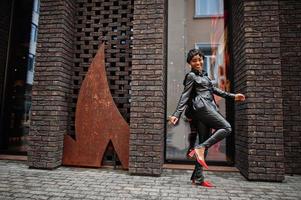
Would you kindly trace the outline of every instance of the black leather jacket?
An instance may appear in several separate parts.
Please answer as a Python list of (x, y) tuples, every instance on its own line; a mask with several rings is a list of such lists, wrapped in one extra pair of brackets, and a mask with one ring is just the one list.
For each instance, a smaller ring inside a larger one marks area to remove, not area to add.
[(181, 96), (176, 110), (172, 115), (179, 118), (184, 110), (187, 106), (194, 111), (197, 111), (209, 106), (210, 107), (216, 110), (218, 109), (214, 100), (213, 93), (224, 98), (229, 98), (234, 99), (236, 94), (229, 93), (221, 90), (213, 85), (206, 72), (204, 71), (201, 72), (197, 70), (192, 69), (189, 73), (186, 74), (184, 81), (184, 89)]

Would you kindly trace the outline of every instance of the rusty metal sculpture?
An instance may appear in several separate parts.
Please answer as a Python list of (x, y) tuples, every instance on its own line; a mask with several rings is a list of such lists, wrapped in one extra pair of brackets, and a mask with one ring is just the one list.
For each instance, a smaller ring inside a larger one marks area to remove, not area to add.
[(123, 118), (115, 105), (108, 86), (105, 69), (105, 63), (104, 44), (102, 44), (93, 60), (84, 80), (81, 87), (76, 108), (75, 124), (76, 140), (68, 135), (65, 135), (64, 142), (64, 147), (63, 164), (66, 165), (80, 166), (101, 167), (102, 158), (110, 141), (111, 141), (123, 168), (128, 169), (129, 147), (129, 126)]

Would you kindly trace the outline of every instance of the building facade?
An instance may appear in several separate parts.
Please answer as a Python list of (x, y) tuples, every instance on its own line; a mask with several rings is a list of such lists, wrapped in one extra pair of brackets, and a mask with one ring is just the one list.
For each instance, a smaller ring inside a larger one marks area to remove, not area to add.
[[(38, 1), (22, 0), (23, 4), (33, 8), (38, 5), (39, 21), (26, 20), (37, 29), (37, 42), (34, 65), (32, 84), (25, 81), (27, 76), (16, 77), (17, 64), (28, 69), (29, 64), (17, 60), (18, 56), (27, 58), (26, 48), (20, 54), (14, 50), (21, 45), (30, 44), (30, 29), (22, 29), (29, 36), (21, 41), (17, 39), (18, 32), (14, 31), (20, 22), (16, 16), (21, 15), (31, 16), (32, 9), (25, 13), (18, 11), (19, 1), (1, 1), (0, 41), (1, 83), (1, 153), (24, 152), (28, 155), (28, 167), (52, 169), (62, 165), (64, 142), (64, 135), (69, 134), (76, 138), (75, 123), (75, 108), (81, 84), (98, 49), (101, 42), (105, 43), (105, 64), (108, 83), (114, 101), (124, 119), (128, 122), (130, 129), (129, 154), (129, 174), (160, 176), (164, 163), (169, 162), (168, 126), (166, 122), (172, 100), (169, 94), (172, 85), (170, 75), (174, 73), (171, 63), (183, 63), (188, 48), (205, 48), (209, 42), (208, 62), (219, 56), (221, 61), (214, 61), (220, 64), (227, 75), (227, 82), (217, 82), (224, 84), (224, 89), (235, 93), (239, 92), (246, 95), (246, 101), (235, 105), (230, 102), (224, 102), (225, 114), (233, 126), (233, 133), (224, 145), (225, 163), (230, 160), (248, 180), (283, 181), (285, 174), (300, 174), (301, 164), (301, 96), (301, 70), (299, 66), (301, 45), (300, 33), (301, 23), (301, 3), (296, 0), (241, 0), (209, 1), (217, 3), (211, 5), (205, 0), (187, 0), (183, 1), (163, 0), (64, 0)], [(30, 103), (29, 109), (16, 110), (16, 86), (21, 86), (21, 99)], [(207, 27), (197, 30), (198, 25), (211, 24), (222, 24), (212, 32), (215, 36), (203, 34)], [(183, 48), (175, 36), (183, 34), (185, 38)], [(15, 127), (22, 127), (22, 135), (12, 135), (13, 131), (21, 132)], [(205, 38), (213, 38), (222, 30), (214, 43)], [(184, 25), (177, 26), (177, 21), (185, 18)], [(177, 60), (170, 60), (172, 56), (176, 59), (178, 54), (184, 58)], [(186, 8), (173, 14), (172, 9)], [(195, 34), (200, 35), (199, 42), (193, 38)], [(24, 147), (10, 150), (13, 145)], [(205, 11), (201, 5), (208, 5)], [(217, 12), (210, 16), (210, 11)], [(179, 48), (181, 52), (173, 52)], [(24, 97), (30, 93), (30, 98)], [(20, 118), (18, 123), (16, 116)]]

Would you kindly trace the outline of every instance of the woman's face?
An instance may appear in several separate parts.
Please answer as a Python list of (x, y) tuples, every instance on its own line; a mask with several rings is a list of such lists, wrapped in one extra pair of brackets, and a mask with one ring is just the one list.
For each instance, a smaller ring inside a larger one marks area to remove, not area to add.
[(201, 71), (203, 68), (203, 64), (204, 62), (203, 57), (202, 57), (199, 55), (195, 55), (191, 60), (189, 64), (190, 64), (193, 69)]

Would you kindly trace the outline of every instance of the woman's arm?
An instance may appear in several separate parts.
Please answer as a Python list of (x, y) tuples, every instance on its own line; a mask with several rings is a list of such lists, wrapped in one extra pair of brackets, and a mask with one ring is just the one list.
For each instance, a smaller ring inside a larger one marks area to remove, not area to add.
[(195, 75), (193, 72), (189, 72), (186, 77), (184, 89), (179, 100), (178, 105), (175, 112), (173, 113), (172, 117), (179, 118), (184, 110), (190, 97), (192, 89), (194, 84), (193, 84), (195, 79)]
[(224, 98), (228, 98), (235, 99), (235, 94), (231, 93), (229, 93), (218, 88), (214, 86), (212, 86), (212, 92), (215, 94)]
[(226, 92), (214, 86), (212, 88), (214, 94), (215, 94), (224, 98), (230, 98), (235, 100), (236, 101), (243, 101), (245, 100), (245, 96), (243, 94), (239, 93), (235, 94)]

